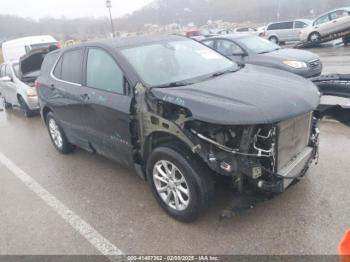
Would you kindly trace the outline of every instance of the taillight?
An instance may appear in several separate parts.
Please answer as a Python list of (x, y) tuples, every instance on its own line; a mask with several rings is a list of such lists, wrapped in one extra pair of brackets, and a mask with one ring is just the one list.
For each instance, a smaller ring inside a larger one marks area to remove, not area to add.
[(58, 42), (56, 46), (59, 50), (60, 49), (62, 48), (62, 44)]

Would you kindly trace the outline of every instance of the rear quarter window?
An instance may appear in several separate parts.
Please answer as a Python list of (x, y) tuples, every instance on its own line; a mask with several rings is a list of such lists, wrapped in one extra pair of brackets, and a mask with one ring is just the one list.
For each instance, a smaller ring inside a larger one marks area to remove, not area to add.
[(59, 53), (57, 52), (53, 53), (51, 53), (47, 54), (45, 58), (41, 67), (41, 75), (45, 75), (45, 76), (49, 75), (59, 56)]

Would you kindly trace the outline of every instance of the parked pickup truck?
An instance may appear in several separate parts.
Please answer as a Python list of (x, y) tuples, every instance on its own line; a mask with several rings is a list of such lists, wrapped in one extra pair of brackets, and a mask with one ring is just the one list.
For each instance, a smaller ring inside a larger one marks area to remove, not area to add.
[(252, 65), (241, 66), (202, 44), (187, 38), (174, 36), (158, 37), (144, 37), (122, 38), (78, 45), (53, 52), (46, 56), (37, 85), (42, 116), (47, 126), (49, 135), (56, 149), (63, 154), (72, 153), (77, 146), (91, 152), (100, 154), (136, 170), (139, 175), (147, 181), (158, 203), (169, 215), (181, 221), (193, 221), (209, 206), (214, 195), (214, 178), (218, 176), (226, 177), (242, 195), (247, 189), (268, 194), (281, 194), (295, 181), (305, 174), (318, 152), (318, 120), (314, 112), (320, 101), (320, 94), (316, 86), (310, 81), (288, 72)]

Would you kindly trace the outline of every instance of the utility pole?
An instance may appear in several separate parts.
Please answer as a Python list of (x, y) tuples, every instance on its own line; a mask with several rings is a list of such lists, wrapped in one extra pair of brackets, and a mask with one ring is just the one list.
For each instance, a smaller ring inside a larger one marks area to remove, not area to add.
[(281, 10), (281, 4), (280, 0), (276, 0), (278, 1), (277, 14), (277, 21), (279, 22), (280, 21), (281, 13), (280, 14)]
[(112, 6), (111, 0), (106, 0), (106, 7), (108, 8), (109, 12), (110, 21), (111, 25), (112, 35), (114, 39), (115, 36), (115, 32), (114, 25), (113, 21), (112, 14), (111, 10)]

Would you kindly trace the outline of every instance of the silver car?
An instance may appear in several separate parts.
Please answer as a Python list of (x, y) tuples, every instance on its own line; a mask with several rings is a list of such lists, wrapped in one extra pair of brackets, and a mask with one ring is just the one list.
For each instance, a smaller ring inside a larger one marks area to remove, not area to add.
[(265, 34), (265, 37), (272, 42), (276, 44), (280, 44), (291, 41), (299, 41), (299, 36), (302, 29), (307, 27), (312, 24), (312, 21), (304, 19), (298, 19), (298, 20), (279, 22), (275, 23), (271, 23), (267, 26)]
[(24, 78), (20, 79), (19, 74), (19, 62), (6, 62), (0, 66), (0, 88), (1, 98), (4, 108), (8, 108), (12, 106), (16, 106), (20, 107), (23, 111), (26, 117), (30, 117), (36, 114), (39, 108), (37, 92), (34, 86), (34, 82), (37, 76), (32, 75), (26, 75)]
[(341, 8), (335, 9), (329, 12), (318, 17), (312, 24), (301, 31), (300, 38), (301, 41), (304, 42), (321, 43), (323, 39), (327, 41), (327, 36), (331, 40), (334, 38), (343, 38), (344, 43), (349, 43), (350, 27), (350, 7)]

